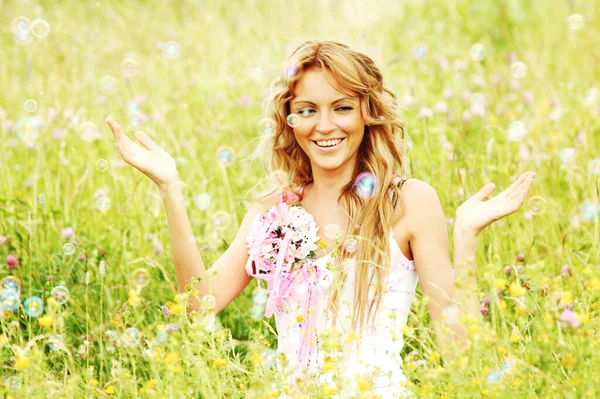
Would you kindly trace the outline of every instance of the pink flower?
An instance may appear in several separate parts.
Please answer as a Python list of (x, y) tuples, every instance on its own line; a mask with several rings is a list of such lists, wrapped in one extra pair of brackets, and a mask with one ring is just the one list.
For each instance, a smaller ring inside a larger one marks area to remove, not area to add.
[(97, 192), (94, 193), (94, 197), (97, 198), (105, 197), (106, 196), (105, 191), (103, 188), (101, 188), (95, 191)]
[(454, 91), (450, 88), (445, 88), (443, 92), (443, 97), (446, 98), (452, 98), (454, 95)]
[(433, 116), (433, 110), (429, 108), (423, 107), (425, 108), (421, 108), (419, 113), (419, 117), (424, 118), (432, 118)]
[(58, 128), (54, 128), (52, 134), (53, 138), (58, 141), (62, 141), (65, 137), (66, 136), (66, 132), (64, 129)]
[(571, 270), (569, 265), (567, 264), (563, 266), (561, 270), (561, 276), (564, 278), (571, 276)]
[(156, 254), (156, 255), (163, 252), (164, 250), (164, 249), (161, 243), (157, 241), (155, 241), (153, 245), (154, 254)]
[(444, 101), (438, 101), (434, 106), (434, 111), (438, 113), (445, 113), (448, 111), (448, 107), (446, 102)]
[(463, 112), (462, 116), (463, 122), (468, 123), (471, 121), (472, 117), (472, 115), (470, 111), (467, 110)]
[(523, 100), (525, 104), (529, 105), (533, 105), (534, 101), (534, 94), (530, 91), (528, 91), (523, 94)]
[(63, 239), (65, 239), (73, 237), (74, 233), (74, 231), (72, 227), (68, 227), (68, 228), (63, 229), (62, 234)]
[(241, 97), (238, 100), (239, 105), (243, 106), (247, 106), (251, 105), (252, 101), (252, 97), (246, 95)]
[(564, 310), (560, 317), (560, 320), (571, 325), (573, 328), (577, 328), (582, 323), (580, 323), (578, 315), (574, 312), (570, 310)]
[(11, 254), (9, 255), (8, 255), (6, 263), (8, 269), (12, 269), (19, 264), (19, 262), (17, 258), (13, 255)]
[(0, 235), (0, 245), (1, 245), (8, 241), (8, 237)]
[(2, 127), (8, 132), (12, 132), (12, 131), (14, 127), (14, 122), (11, 120), (5, 120), (3, 123), (4, 126)]

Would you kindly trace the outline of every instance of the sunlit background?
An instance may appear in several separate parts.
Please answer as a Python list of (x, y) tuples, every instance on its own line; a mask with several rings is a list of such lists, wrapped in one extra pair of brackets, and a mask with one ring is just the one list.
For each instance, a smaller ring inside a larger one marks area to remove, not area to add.
[[(536, 182), (522, 210), (484, 230), (479, 239), (477, 263), (483, 323), (469, 325), (474, 348), (459, 359), (460, 370), (443, 368), (422, 294), (418, 292), (404, 333), (403, 370), (410, 379), (406, 387), (422, 398), (485, 397), (599, 397), (596, 375), (599, 367), (600, 229), (600, 3), (594, 0), (300, 1), (0, 1), (0, 307), (0, 391), (8, 397), (276, 398), (292, 389), (274, 374), (276, 339), (273, 320), (251, 317), (253, 282), (231, 305), (215, 317), (208, 297), (203, 315), (191, 324), (183, 313), (186, 298), (177, 296), (166, 217), (158, 190), (146, 177), (122, 161), (104, 119), (112, 115), (130, 136), (140, 128), (177, 160), (192, 228), (206, 265), (211, 265), (230, 243), (255, 193), (273, 183), (250, 157), (260, 136), (273, 130), (262, 120), (261, 103), (285, 58), (304, 40), (338, 40), (370, 55), (383, 72), (387, 86), (394, 90), (406, 131), (406, 174), (430, 184), (440, 197), (451, 233), (455, 208), (490, 181), (501, 191), (525, 170), (537, 171)], [(309, 397), (337, 397), (339, 386), (314, 386)], [(367, 380), (355, 397), (369, 397)]]

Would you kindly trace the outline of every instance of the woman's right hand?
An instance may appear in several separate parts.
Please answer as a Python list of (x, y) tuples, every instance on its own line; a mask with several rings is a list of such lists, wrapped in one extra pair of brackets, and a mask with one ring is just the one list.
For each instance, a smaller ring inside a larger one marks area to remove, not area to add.
[(133, 134), (143, 146), (143, 148), (130, 139), (122, 130), (118, 124), (111, 117), (107, 117), (106, 121), (113, 133), (116, 141), (116, 145), (124, 161), (137, 169), (154, 181), (160, 190), (167, 189), (171, 183), (179, 181), (179, 177), (175, 160), (159, 146), (153, 142), (151, 138), (141, 131), (137, 131)]

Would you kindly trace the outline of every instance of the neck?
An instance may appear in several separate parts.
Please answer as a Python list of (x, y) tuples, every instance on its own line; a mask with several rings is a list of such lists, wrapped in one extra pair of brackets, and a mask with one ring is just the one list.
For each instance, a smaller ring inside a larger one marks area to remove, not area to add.
[(313, 170), (313, 182), (307, 185), (308, 190), (312, 199), (322, 204), (337, 203), (337, 201), (342, 192), (343, 187), (352, 179), (353, 169), (349, 168), (345, 168), (344, 170), (335, 172), (325, 171), (317, 171)]

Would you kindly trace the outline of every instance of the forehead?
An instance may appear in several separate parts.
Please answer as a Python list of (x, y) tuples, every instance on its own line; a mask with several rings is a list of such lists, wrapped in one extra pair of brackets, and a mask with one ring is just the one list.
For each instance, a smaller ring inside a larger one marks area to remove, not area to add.
[(344, 87), (338, 82), (330, 71), (326, 69), (316, 68), (311, 68), (306, 70), (300, 79), (295, 84), (293, 92), (294, 96), (291, 101), (292, 106), (296, 102), (300, 101), (323, 102), (329, 103), (336, 100), (341, 97), (358, 97), (358, 94), (349, 89)]

